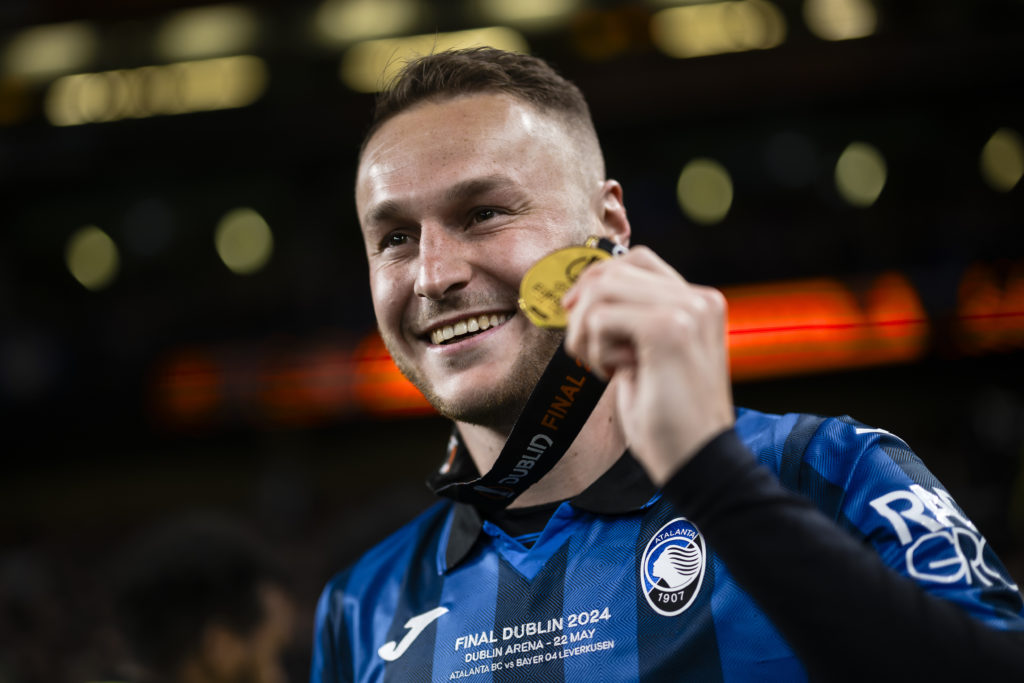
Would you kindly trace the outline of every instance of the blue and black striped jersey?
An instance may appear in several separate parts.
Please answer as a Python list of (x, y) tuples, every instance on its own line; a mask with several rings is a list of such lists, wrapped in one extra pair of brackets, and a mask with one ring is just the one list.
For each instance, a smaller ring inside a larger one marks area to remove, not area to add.
[[(742, 538), (744, 528), (729, 527), (720, 501), (727, 500), (728, 460), (715, 460), (713, 468), (691, 463), (659, 494), (628, 454), (583, 494), (558, 506), (537, 540), (528, 548), (466, 504), (441, 501), (329, 582), (318, 603), (311, 680), (316, 683), (343, 681), (722, 681), (805, 680), (806, 668), (789, 644), (806, 653), (806, 638), (786, 639), (795, 630), (781, 616), (796, 601), (809, 601), (792, 614), (814, 613), (817, 587), (811, 566), (822, 553), (809, 544), (807, 558), (775, 539), (802, 533), (784, 523), (757, 526), (756, 537)], [(996, 630), (1024, 632), (1024, 605), (1017, 587), (976, 528), (903, 441), (882, 430), (868, 428), (846, 418), (826, 419), (805, 415), (777, 416), (739, 409), (734, 432), (742, 442), (736, 468), (755, 462), (771, 473), (822, 522), (815, 534), (857, 539), (891, 569), (960, 609), (956, 612)], [(770, 597), (756, 602), (745, 588), (747, 577), (802, 577), (811, 571), (812, 581), (796, 580), (776, 605)], [(751, 561), (734, 552), (728, 565), (716, 551), (716, 547), (762, 548)], [(825, 624), (796, 625), (818, 639), (829, 639)], [(831, 635), (849, 640), (850, 628), (865, 628), (859, 616), (856, 626), (842, 625)], [(844, 614), (829, 614), (830, 623), (842, 622)], [(857, 584), (837, 587), (857, 594)], [(706, 486), (695, 479), (707, 470)], [(674, 491), (690, 491), (680, 501)]]

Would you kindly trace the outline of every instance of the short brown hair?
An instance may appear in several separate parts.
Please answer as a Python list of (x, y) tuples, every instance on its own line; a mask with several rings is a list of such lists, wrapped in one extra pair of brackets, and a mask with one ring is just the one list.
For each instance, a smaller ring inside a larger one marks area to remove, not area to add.
[(546, 62), (533, 56), (484, 47), (444, 51), (420, 57), (408, 62), (378, 96), (373, 119), (363, 141), (362, 148), (382, 125), (398, 114), (424, 101), (446, 99), (481, 93), (504, 93), (528, 102), (543, 112), (557, 115), (575, 127), (581, 125), (596, 137), (588, 105), (578, 87), (560, 75)]

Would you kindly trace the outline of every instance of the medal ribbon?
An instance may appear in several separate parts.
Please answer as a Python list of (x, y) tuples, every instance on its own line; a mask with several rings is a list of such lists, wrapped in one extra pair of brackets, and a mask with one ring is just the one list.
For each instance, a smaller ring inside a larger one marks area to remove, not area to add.
[[(502, 450), (494, 464), (487, 473), (471, 481), (453, 482), (439, 470), (428, 481), (428, 486), (437, 494), (492, 510), (504, 508), (524, 491), (542, 478), (561, 459), (577, 436), (599, 400), (607, 384), (566, 353), (560, 345), (531, 393)], [(611, 253), (617, 253), (623, 248), (603, 239), (591, 244)], [(461, 443), (456, 443), (453, 448), (462, 448)], [(458, 439), (456, 429), (452, 437)]]

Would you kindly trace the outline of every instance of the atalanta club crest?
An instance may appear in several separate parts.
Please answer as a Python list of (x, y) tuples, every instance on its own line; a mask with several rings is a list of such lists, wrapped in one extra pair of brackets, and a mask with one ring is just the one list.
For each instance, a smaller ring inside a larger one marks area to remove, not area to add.
[(666, 616), (676, 615), (687, 609), (693, 602), (700, 590), (706, 567), (706, 553), (704, 540), (696, 526), (680, 516), (666, 524), (650, 539), (643, 553), (641, 564), (641, 585), (650, 606), (657, 612)]

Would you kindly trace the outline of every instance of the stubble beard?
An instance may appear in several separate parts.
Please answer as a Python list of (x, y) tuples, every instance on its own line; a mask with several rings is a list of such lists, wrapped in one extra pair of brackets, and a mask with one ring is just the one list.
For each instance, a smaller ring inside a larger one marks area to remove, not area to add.
[(446, 398), (439, 395), (431, 384), (409, 360), (394, 350), (396, 346), (382, 331), (382, 337), (386, 347), (403, 375), (422, 393), (427, 400), (441, 415), (454, 421), (483, 426), (506, 434), (510, 432), (545, 369), (562, 342), (564, 335), (561, 331), (537, 329), (539, 335), (533, 343), (518, 350), (519, 354), (508, 376), (502, 381), (491, 386), (482, 387), (471, 395), (458, 397)]

